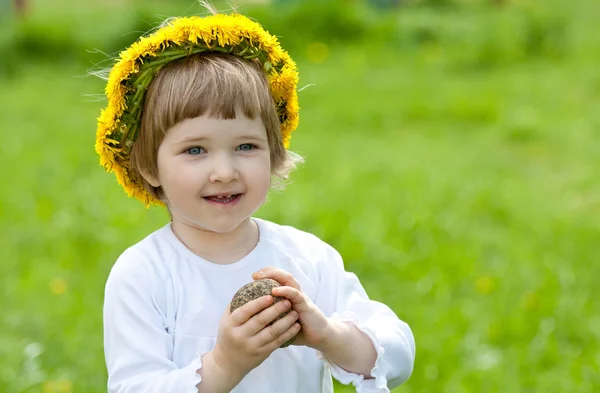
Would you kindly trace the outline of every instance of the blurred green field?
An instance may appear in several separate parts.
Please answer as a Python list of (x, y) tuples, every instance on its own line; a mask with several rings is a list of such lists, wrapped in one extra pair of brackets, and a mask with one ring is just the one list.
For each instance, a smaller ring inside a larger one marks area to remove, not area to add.
[[(523, 1), (500, 9), (473, 4), (447, 8), (410, 7), (364, 14), (340, 11), (339, 27), (329, 36), (317, 34), (327, 25), (315, 9), (304, 36), (289, 26), (281, 35), (300, 66), (301, 85), (313, 85), (300, 92), (301, 123), (292, 140), (292, 149), (306, 157), (306, 164), (293, 174), (293, 182), (285, 191), (272, 194), (258, 216), (315, 233), (341, 251), (348, 269), (357, 274), (372, 298), (389, 304), (414, 330), (417, 346), (416, 368), (410, 381), (393, 392), (528, 392), (600, 392), (600, 259), (597, 253), (600, 236), (600, 32), (595, 26), (600, 10), (592, 0), (565, 1)], [(163, 15), (198, 13), (190, 1), (130, 3), (122, 0), (83, 6), (69, 0), (35, 2), (24, 28), (5, 18), (0, 30), (0, 168), (0, 291), (3, 309), (0, 333), (0, 393), (43, 392), (106, 392), (101, 313), (104, 282), (113, 263), (122, 251), (169, 219), (163, 209), (147, 209), (127, 198), (112, 176), (103, 171), (94, 152), (95, 122), (103, 103), (90, 94), (102, 93), (103, 81), (84, 75), (104, 57), (84, 51), (95, 48), (111, 53), (131, 41), (132, 32), (155, 24)], [(286, 29), (286, 21), (274, 6), (256, 6), (248, 11), (267, 20), (274, 33)], [(338, 32), (345, 27), (354, 32), (362, 14), (365, 18), (362, 32), (354, 38)], [(348, 393), (354, 390), (337, 385), (336, 392)]]

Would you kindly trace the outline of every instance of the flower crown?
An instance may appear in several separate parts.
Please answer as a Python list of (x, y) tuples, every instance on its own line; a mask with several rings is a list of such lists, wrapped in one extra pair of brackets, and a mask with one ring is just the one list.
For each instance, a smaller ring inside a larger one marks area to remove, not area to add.
[(130, 173), (129, 152), (139, 133), (146, 91), (157, 73), (170, 62), (203, 52), (219, 52), (233, 54), (250, 60), (259, 61), (267, 75), (270, 89), (280, 122), (280, 127), (285, 148), (289, 147), (292, 132), (297, 128), (299, 116), (297, 91), (298, 75), (297, 67), (286, 51), (282, 49), (276, 37), (271, 35), (257, 23), (240, 14), (217, 14), (205, 17), (190, 17), (174, 18), (150, 35), (142, 37), (121, 53), (119, 58), (110, 72), (105, 92), (109, 102), (98, 119), (95, 149), (100, 157), (100, 164), (109, 172), (113, 172), (128, 195), (142, 201), (147, 208), (150, 204), (162, 205), (163, 203), (152, 196)]

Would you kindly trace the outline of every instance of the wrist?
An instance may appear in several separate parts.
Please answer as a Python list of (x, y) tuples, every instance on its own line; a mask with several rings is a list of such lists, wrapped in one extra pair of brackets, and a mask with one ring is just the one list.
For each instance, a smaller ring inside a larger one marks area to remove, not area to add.
[(321, 341), (313, 347), (315, 349), (325, 354), (330, 348), (335, 347), (336, 343), (335, 344), (336, 339), (340, 334), (340, 330), (344, 327), (339, 325), (343, 323), (327, 317), (327, 323), (325, 328), (323, 334)]
[(230, 362), (220, 353), (217, 346), (213, 350), (207, 353), (210, 357), (210, 358), (218, 372), (219, 376), (225, 380), (240, 380), (244, 377), (245, 373), (239, 370), (240, 369)]
[(377, 358), (377, 353), (373, 344), (368, 336), (352, 324), (337, 320), (331, 320), (329, 324), (329, 329), (328, 334), (322, 344), (316, 349), (320, 351), (324, 358), (348, 372), (362, 375), (366, 378), (372, 378), (370, 373), (374, 366)]
[(233, 376), (231, 370), (221, 367), (215, 359), (213, 351), (205, 353), (202, 357), (202, 367), (197, 372), (201, 377), (200, 383), (196, 386), (198, 393), (226, 393), (231, 391), (241, 380), (244, 376)]

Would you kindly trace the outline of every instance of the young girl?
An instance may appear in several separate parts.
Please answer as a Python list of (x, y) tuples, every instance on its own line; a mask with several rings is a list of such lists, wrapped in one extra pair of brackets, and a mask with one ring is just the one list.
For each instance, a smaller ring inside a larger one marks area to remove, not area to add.
[[(286, 150), (298, 120), (296, 65), (273, 37), (252, 21), (239, 14), (171, 19), (150, 36), (144, 37), (121, 54), (108, 79), (107, 92), (109, 103), (99, 119), (96, 148), (106, 169), (114, 173), (128, 194), (147, 204), (166, 204), (172, 221), (128, 249), (117, 260), (106, 283), (104, 311), (105, 350), (109, 393), (256, 393), (333, 393), (332, 376), (344, 384), (355, 384), (357, 392), (387, 392), (410, 378), (416, 348), (410, 328), (386, 305), (370, 300), (355, 275), (345, 271), (341, 256), (330, 245), (303, 231), (252, 217), (278, 179), (286, 179), (299, 158)], [(230, 303), (235, 292), (247, 282), (270, 277), (282, 285), (271, 293), (286, 300), (275, 303), (270, 295), (249, 302), (230, 313)], [(294, 338), (292, 346), (283, 345)]]

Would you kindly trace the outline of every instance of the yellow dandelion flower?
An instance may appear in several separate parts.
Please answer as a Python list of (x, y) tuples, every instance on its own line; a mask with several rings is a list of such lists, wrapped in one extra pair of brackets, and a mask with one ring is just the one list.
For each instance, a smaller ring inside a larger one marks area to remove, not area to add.
[(295, 92), (295, 88), (292, 89), (292, 86), (297, 86), (298, 82), (298, 74), (292, 68), (288, 66), (284, 66), (280, 73), (273, 76), (270, 80), (270, 84), (273, 94), (274, 99), (277, 100), (284, 98), (291, 98), (291, 95)]
[(44, 393), (56, 393), (57, 391), (56, 382), (54, 381), (45, 381), (42, 388)]
[(321, 42), (315, 42), (307, 46), (306, 52), (307, 58), (313, 63), (319, 64), (326, 60), (329, 56), (330, 52), (329, 46)]
[(53, 294), (57, 295), (61, 295), (65, 293), (67, 289), (67, 282), (62, 278), (57, 277), (57, 278), (52, 279), (49, 285), (50, 290)]
[(492, 292), (495, 288), (495, 281), (492, 277), (486, 276), (482, 277), (479, 277), (476, 281), (475, 286), (477, 291), (481, 294), (486, 295)]
[(57, 393), (71, 393), (72, 391), (72, 382), (68, 379), (62, 379), (56, 382)]

